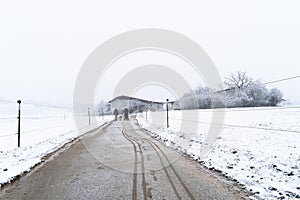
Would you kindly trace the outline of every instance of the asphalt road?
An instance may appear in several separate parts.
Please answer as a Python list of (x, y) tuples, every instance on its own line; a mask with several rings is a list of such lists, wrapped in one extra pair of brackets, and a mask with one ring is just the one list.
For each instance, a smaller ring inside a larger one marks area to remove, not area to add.
[(18, 180), (0, 190), (0, 199), (11, 199), (15, 200), (22, 199), (106, 199), (227, 199), (247, 199), (247, 194), (241, 190), (231, 182), (227, 182), (212, 174), (214, 173), (202, 168), (198, 163), (183, 156), (150, 137), (145, 131), (141, 129), (131, 121), (117, 121), (104, 128), (88, 134), (51, 156), (46, 161)]

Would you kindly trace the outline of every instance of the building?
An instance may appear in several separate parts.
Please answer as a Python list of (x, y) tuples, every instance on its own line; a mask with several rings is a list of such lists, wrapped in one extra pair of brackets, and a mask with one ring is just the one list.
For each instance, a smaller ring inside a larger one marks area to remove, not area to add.
[[(122, 95), (124, 96), (120, 96), (116, 97), (108, 102), (110, 106), (110, 110), (113, 112), (116, 108), (120, 114), (123, 113), (124, 109), (127, 108), (128, 108), (130, 113), (137, 112), (142, 112), (146, 110), (157, 111), (164, 110), (166, 106), (166, 102), (152, 101), (138, 98), (126, 96)], [(170, 110), (173, 109), (174, 103), (175, 102), (169, 102), (169, 106)]]

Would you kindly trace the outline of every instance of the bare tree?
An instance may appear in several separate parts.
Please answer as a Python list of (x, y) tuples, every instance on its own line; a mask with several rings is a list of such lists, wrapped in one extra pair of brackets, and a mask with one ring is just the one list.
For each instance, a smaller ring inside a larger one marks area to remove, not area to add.
[(241, 90), (248, 87), (252, 82), (252, 78), (247, 75), (246, 72), (238, 71), (236, 73), (232, 73), (227, 77), (225, 79), (224, 84), (229, 88), (236, 88), (240, 90)]
[(98, 115), (101, 116), (102, 115), (103, 117), (104, 113), (105, 112), (106, 112), (107, 103), (104, 102), (104, 100), (101, 100), (97, 107), (98, 107)]

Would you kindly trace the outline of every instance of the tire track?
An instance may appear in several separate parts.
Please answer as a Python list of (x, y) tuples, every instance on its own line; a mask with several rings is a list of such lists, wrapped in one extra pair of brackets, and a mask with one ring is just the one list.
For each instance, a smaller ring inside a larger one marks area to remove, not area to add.
[(159, 148), (159, 150), (165, 158), (168, 164), (177, 178), (181, 185), (184, 189), (190, 198), (191, 199), (195, 200), (193, 199), (195, 199), (192, 194), (189, 190), (188, 188), (182, 180), (177, 172), (171, 163), (166, 155), (160, 148), (157, 144), (151, 141), (148, 142), (151, 143), (150, 145), (152, 146), (151, 144), (153, 144), (158, 150)]
[(150, 145), (155, 151), (162, 165), (162, 167), (168, 179), (175, 194), (178, 199), (182, 199), (181, 198), (175, 186), (175, 185), (172, 180), (165, 166), (164, 165), (163, 161), (157, 150), (153, 147), (151, 143), (148, 142)]
[[(125, 138), (131, 143), (134, 149), (134, 163), (133, 180), (132, 196), (132, 200), (137, 200), (137, 149), (135, 143), (127, 137), (123, 129), (122, 132), (122, 133)], [(124, 124), (123, 122), (123, 126), (124, 128)]]
[[(186, 192), (190, 199), (195, 199), (192, 194), (189, 190), (188, 188), (182, 180), (181, 178), (175, 169), (166, 155), (156, 143), (149, 140), (150, 139), (144, 138), (142, 139), (147, 142), (153, 149), (156, 153), (162, 165), (164, 171), (174, 191), (174, 192), (178, 199), (182, 199), (181, 198), (175, 186), (174, 182), (173, 182), (169, 173), (166, 168), (161, 155), (159, 154), (161, 153), (165, 159), (167, 163), (167, 166), (170, 166), (170, 168), (180, 183), (180, 184), (182, 187)], [(137, 135), (138, 135), (133, 127), (132, 128), (132, 129), (136, 136)]]
[(141, 144), (138, 144), (139, 150), (140, 150), (141, 162), (142, 160), (141, 164), (142, 178), (142, 184), (144, 199), (145, 200), (147, 199), (147, 191), (146, 184), (147, 186), (145, 175), (145, 169), (144, 158), (143, 153), (141, 148)]
[(144, 200), (148, 199), (147, 198), (147, 190), (146, 185), (147, 185), (146, 181), (145, 172), (144, 158), (143, 153), (141, 146), (141, 144), (136, 140), (135, 140), (127, 134), (128, 130), (127, 126), (123, 122), (123, 128), (122, 133), (123, 135), (133, 146), (135, 154), (134, 171), (133, 180), (132, 199), (135, 200), (137, 199), (137, 179), (138, 171), (137, 173), (138, 158), (138, 154), (137, 147), (138, 147), (140, 155), (141, 163), (142, 184)]

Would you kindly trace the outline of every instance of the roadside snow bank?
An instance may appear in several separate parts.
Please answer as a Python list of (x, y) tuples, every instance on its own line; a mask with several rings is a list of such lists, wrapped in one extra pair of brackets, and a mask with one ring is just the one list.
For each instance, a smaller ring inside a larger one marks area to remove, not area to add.
[[(223, 174), (245, 185), (246, 189), (254, 193), (257, 198), (268, 199), (291, 199), (300, 198), (300, 108), (289, 109), (267, 108), (255, 108), (253, 109), (242, 108), (238, 109), (234, 109), (218, 110), (226, 113), (226, 118), (223, 124), (229, 124), (234, 126), (223, 126), (214, 148), (210, 154), (205, 158), (201, 160), (199, 158), (201, 145), (205, 138), (209, 128), (209, 124), (199, 123), (196, 130), (192, 134), (191, 130), (179, 131), (181, 123), (181, 111), (172, 111), (169, 113), (170, 119), (170, 129), (163, 128), (164, 126), (153, 123), (155, 117), (158, 113), (148, 113), (148, 119), (146, 119), (144, 114), (138, 114), (137, 119), (140, 125), (151, 132), (153, 137), (162, 141), (168, 146), (170, 146), (190, 156), (210, 169), (220, 170)], [(199, 110), (200, 113), (198, 121), (209, 123), (211, 119), (211, 110)], [(263, 128), (258, 130), (254, 127)], [(240, 125), (244, 127), (234, 127)]]

